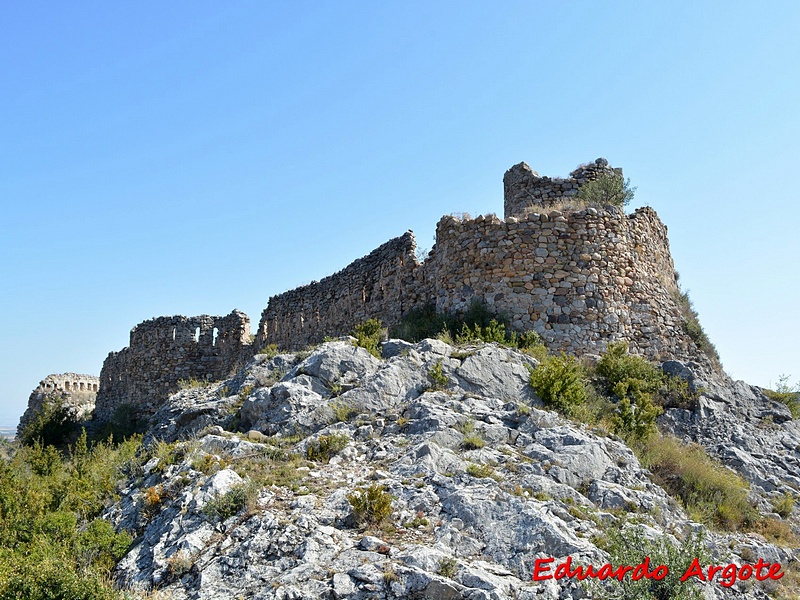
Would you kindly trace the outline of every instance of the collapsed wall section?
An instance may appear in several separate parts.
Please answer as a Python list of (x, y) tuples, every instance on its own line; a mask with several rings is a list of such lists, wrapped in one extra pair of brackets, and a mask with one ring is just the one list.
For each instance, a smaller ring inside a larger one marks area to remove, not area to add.
[(504, 174), (504, 217), (523, 217), (536, 208), (549, 208), (563, 200), (567, 200), (577, 194), (580, 187), (605, 175), (613, 175), (622, 177), (622, 168), (611, 168), (605, 158), (598, 158), (594, 162), (582, 165), (571, 172), (568, 178), (553, 178), (539, 175), (524, 162), (514, 165)]
[(161, 317), (142, 322), (131, 330), (129, 346), (118, 352), (111, 352), (104, 362), (100, 377), (100, 386), (96, 402), (95, 417), (101, 420), (111, 419), (116, 409), (123, 405), (130, 405), (141, 415), (151, 415), (169, 395), (177, 391), (181, 380), (217, 381), (230, 376), (251, 356), (250, 323), (248, 315), (235, 310), (225, 317), (204, 315), (193, 317), (177, 316)]
[(696, 356), (696, 348), (683, 330), (683, 321), (674, 298), (678, 290), (665, 227), (652, 209), (643, 208), (628, 216), (620, 209), (610, 207), (601, 211), (591, 208), (571, 213), (528, 214), (524, 219), (510, 218), (503, 221), (494, 216), (468, 220), (445, 216), (437, 225), (437, 242), (425, 266), (428, 281), (432, 281), (438, 310), (449, 311), (463, 309), (473, 298), (482, 301), (491, 309), (509, 317), (515, 330), (535, 329), (551, 348), (578, 354), (601, 351), (609, 341), (626, 340), (632, 349), (653, 359), (668, 356)]
[(424, 289), (417, 282), (419, 263), (415, 254), (417, 244), (411, 231), (395, 238), (333, 275), (270, 298), (267, 308), (262, 312), (256, 342), (258, 349), (273, 342), (282, 348), (297, 349), (322, 341), (324, 336), (339, 336), (349, 334), (355, 325), (371, 318), (380, 318), (385, 323), (396, 323), (408, 309), (427, 300)]

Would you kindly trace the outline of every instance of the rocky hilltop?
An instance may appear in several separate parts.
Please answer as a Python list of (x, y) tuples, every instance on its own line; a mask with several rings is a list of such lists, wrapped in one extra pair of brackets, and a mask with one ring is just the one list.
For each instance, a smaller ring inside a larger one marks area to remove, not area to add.
[[(93, 419), (81, 423), (97, 440), (143, 431), (143, 443), (124, 471), (112, 503), (95, 496), (94, 507), (120, 540), (105, 567), (119, 589), (140, 598), (208, 599), (429, 598), (477, 600), (599, 598), (642, 599), (800, 598), (800, 522), (793, 504), (800, 485), (800, 428), (786, 399), (727, 377), (677, 281), (664, 224), (650, 207), (626, 214), (621, 207), (580, 200), (587, 188), (608, 178), (621, 183), (622, 173), (600, 158), (562, 178), (541, 177), (523, 162), (505, 173), (505, 217), (442, 218), (433, 251), (420, 263), (411, 232), (388, 242), (331, 277), (271, 298), (252, 337), (248, 315), (153, 318), (133, 328), (129, 347), (109, 354), (98, 379), (70, 374), (46, 378), (34, 392), (21, 425), (34, 449), (31, 470), (53, 475), (57, 460), (33, 440), (44, 407), (61, 400), (73, 422), (85, 419), (97, 396)], [(438, 327), (477, 305), (500, 320), (455, 324), (443, 335), (414, 343), (379, 336), (380, 323), (401, 328), (412, 317)], [(87, 446), (78, 466), (73, 443), (71, 470), (86, 473)], [(366, 339), (346, 336), (367, 324), (373, 329)], [(85, 496), (64, 493), (81, 507)]]
[[(494, 344), (454, 347), (437, 340), (384, 342), (380, 359), (347, 340), (322, 344), (309, 354), (257, 355), (232, 379), (175, 393), (156, 414), (148, 436), (169, 448), (126, 483), (120, 500), (106, 512), (116, 526), (138, 532), (137, 540), (115, 571), (120, 585), (137, 590), (159, 589), (170, 598), (464, 598), (475, 599), (616, 597), (571, 579), (531, 581), (537, 559), (571, 560), (584, 565), (602, 565), (610, 560), (607, 541), (625, 525), (642, 532), (642, 552), (666, 539), (676, 544), (701, 531), (710, 564), (780, 563), (785, 571), (796, 562), (798, 551), (769, 542), (760, 534), (715, 532), (692, 520), (618, 437), (590, 429), (546, 409), (528, 386), (529, 370), (538, 360), (516, 350)], [(685, 438), (700, 442), (748, 478), (752, 500), (768, 513), (779, 491), (797, 482), (799, 429), (785, 408), (744, 383), (703, 379), (689, 365), (672, 362), (667, 368), (681, 371), (701, 393), (697, 410), (667, 409), (661, 424)], [(703, 587), (704, 598), (796, 597), (788, 580), (753, 583), (752, 578), (727, 588), (715, 583)], [(367, 500), (369, 493), (388, 501), (384, 512)], [(721, 440), (730, 435), (739, 442), (735, 449)]]

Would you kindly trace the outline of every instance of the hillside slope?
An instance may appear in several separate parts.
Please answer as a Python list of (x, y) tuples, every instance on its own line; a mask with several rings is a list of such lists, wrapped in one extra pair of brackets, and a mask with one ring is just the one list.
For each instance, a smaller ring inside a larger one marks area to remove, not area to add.
[[(321, 344), (309, 354), (258, 355), (232, 379), (176, 392), (155, 414), (146, 438), (156, 456), (126, 482), (120, 500), (106, 512), (107, 519), (137, 534), (133, 547), (115, 569), (117, 583), (126, 589), (153, 590), (173, 599), (233, 598), (463, 598), (467, 599), (619, 597), (794, 598), (800, 591), (795, 573), (798, 551), (772, 543), (758, 533), (713, 531), (691, 519), (620, 438), (569, 420), (545, 408), (528, 384), (529, 371), (538, 361), (516, 350), (492, 344), (455, 348), (435, 339), (412, 344), (393, 339), (382, 344), (382, 359), (346, 340)], [(664, 367), (678, 372), (701, 393), (695, 410), (669, 409), (661, 418), (661, 427), (702, 445), (747, 478), (751, 486), (749, 501), (774, 522), (791, 526), (770, 511), (783, 492), (797, 484), (800, 431), (785, 406), (768, 400), (758, 389), (674, 361)], [(581, 583), (576, 577), (531, 581), (539, 558), (540, 574), (571, 557), (573, 565), (635, 564), (650, 555), (653, 567), (665, 562), (668, 547), (672, 569), (666, 580), (637, 582), (646, 589), (615, 589), (591, 579)], [(786, 576), (777, 581), (717, 579), (701, 586), (677, 581), (695, 557), (704, 565), (779, 563)]]

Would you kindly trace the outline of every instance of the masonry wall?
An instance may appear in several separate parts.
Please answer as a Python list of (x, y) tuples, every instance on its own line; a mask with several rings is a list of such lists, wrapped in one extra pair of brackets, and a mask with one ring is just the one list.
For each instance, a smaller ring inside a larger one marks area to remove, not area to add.
[(27, 425), (41, 409), (45, 398), (49, 397), (58, 398), (66, 406), (72, 417), (77, 420), (88, 419), (94, 409), (99, 385), (99, 377), (90, 375), (70, 373), (51, 374), (40, 381), (38, 385), (30, 394), (26, 410), (20, 420), (17, 430), (17, 437), (21, 435)]
[(203, 315), (194, 317), (177, 316), (161, 317), (140, 323), (131, 330), (129, 346), (118, 352), (111, 352), (104, 362), (100, 377), (100, 386), (96, 402), (95, 417), (104, 420), (110, 419), (118, 407), (124, 404), (134, 405), (142, 415), (152, 414), (168, 396), (179, 389), (179, 381), (192, 379), (215, 381), (229, 377), (252, 355), (250, 337), (250, 322), (247, 315), (239, 311), (234, 311), (224, 317)]
[(627, 216), (623, 210), (611, 207), (601, 210), (590, 208), (575, 212), (530, 212), (523, 218), (500, 219), (494, 216), (463, 220), (448, 215), (438, 222), (435, 244), (428, 259), (420, 266), (413, 256), (413, 236), (408, 232), (326, 279), (271, 298), (260, 323), (258, 346), (274, 343), (287, 348), (298, 348), (321, 340), (326, 335), (346, 335), (358, 322), (377, 317), (389, 326), (397, 323), (410, 308), (432, 301), (440, 311), (462, 310), (476, 299), (510, 318), (515, 330), (537, 330), (550, 348), (578, 354), (601, 352), (609, 341), (626, 340), (634, 351), (654, 359), (670, 357), (702, 359), (683, 329), (683, 321), (674, 298), (678, 290), (665, 227), (653, 210), (645, 207)]
[(346, 335), (359, 323), (375, 317), (392, 327), (412, 308), (433, 302), (440, 311), (460, 310), (476, 299), (509, 317), (515, 330), (537, 330), (550, 348), (577, 354), (601, 352), (610, 341), (627, 340), (634, 351), (654, 359), (675, 358), (705, 360), (685, 331), (675, 298), (678, 290), (665, 227), (651, 208), (640, 209), (629, 215), (614, 207), (564, 212), (552, 209), (556, 202), (575, 194), (581, 186), (605, 173), (623, 174), (602, 158), (574, 170), (567, 179), (542, 178), (522, 162), (505, 173), (505, 220), (492, 216), (463, 220), (447, 215), (437, 224), (436, 243), (423, 265), (417, 261), (415, 239), (411, 231), (388, 242), (329, 277), (270, 298), (261, 316), (254, 346), (249, 340), (249, 318), (236, 310), (226, 317), (162, 317), (139, 324), (131, 332), (129, 348), (110, 353), (102, 368), (95, 415), (108, 420), (121, 404), (130, 404), (149, 415), (186, 379), (220, 380), (234, 373), (255, 351), (272, 342), (285, 349), (299, 349), (330, 336)]
[(652, 209), (642, 208), (628, 216), (620, 209), (597, 210), (590, 208), (571, 213), (531, 213), (523, 219), (512, 218), (501, 220), (494, 216), (468, 220), (445, 216), (437, 226), (437, 241), (431, 257), (424, 266), (433, 285), (437, 308), (445, 311), (462, 309), (473, 299), (478, 298), (495, 311), (505, 313), (517, 330), (533, 329), (541, 334), (550, 348), (578, 354), (601, 351), (609, 341), (627, 340), (634, 351), (655, 359), (670, 356), (696, 356), (696, 348), (683, 330), (681, 317), (674, 299), (677, 286), (665, 227)]
[(397, 322), (409, 308), (427, 300), (423, 287), (417, 284), (419, 264), (415, 255), (416, 243), (412, 232), (407, 233), (384, 244), (366, 256), (355, 261), (339, 272), (326, 278), (270, 298), (267, 308), (262, 312), (256, 343), (258, 347), (275, 342), (279, 347), (296, 349), (321, 341), (326, 336), (337, 336), (349, 334), (355, 325), (370, 318), (380, 318), (386, 323)]
[(540, 175), (523, 162), (512, 167), (504, 174), (504, 217), (521, 217), (537, 208), (548, 208), (561, 201), (575, 195), (581, 186), (600, 177), (605, 174), (622, 176), (622, 169), (610, 167), (606, 159), (598, 158), (594, 162), (582, 165), (570, 173), (569, 178), (552, 178)]

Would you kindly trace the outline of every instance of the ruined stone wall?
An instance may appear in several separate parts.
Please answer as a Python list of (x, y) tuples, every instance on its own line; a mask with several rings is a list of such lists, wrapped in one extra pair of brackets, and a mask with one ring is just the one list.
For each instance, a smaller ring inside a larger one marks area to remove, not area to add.
[(609, 341), (627, 340), (634, 351), (652, 358), (695, 355), (694, 345), (683, 330), (681, 316), (674, 299), (677, 286), (665, 227), (652, 209), (644, 207), (629, 215), (616, 208), (601, 210), (589, 208), (571, 213), (552, 211), (548, 214), (531, 213), (523, 219), (509, 218), (504, 221), (493, 216), (467, 220), (446, 216), (437, 224), (437, 240), (430, 257), (422, 267), (428, 271), (427, 280), (433, 282), (437, 309), (446, 311), (462, 309), (473, 299), (480, 299), (493, 310), (507, 315), (517, 330), (535, 329), (551, 348), (578, 354), (601, 351)]
[(627, 340), (634, 351), (654, 359), (670, 356), (702, 360), (702, 356), (684, 330), (683, 318), (675, 299), (678, 289), (665, 226), (651, 208), (643, 208), (627, 216), (621, 208), (548, 210), (553, 203), (575, 194), (580, 186), (608, 172), (622, 177), (622, 169), (612, 169), (603, 158), (574, 170), (566, 180), (540, 177), (523, 163), (511, 168), (504, 177), (506, 220), (492, 216), (463, 220), (448, 215), (437, 224), (436, 243), (424, 265), (414, 259), (414, 241), (411, 233), (391, 241), (336, 274), (309, 285), (271, 298), (261, 317), (258, 346), (273, 343), (292, 349), (319, 341), (326, 335), (342, 335), (367, 318), (380, 318), (387, 326), (395, 325), (410, 308), (434, 301), (439, 312), (460, 310), (476, 299), (509, 318), (515, 330), (536, 330), (551, 348), (577, 354), (601, 352), (610, 341)]
[(569, 178), (552, 178), (545, 176), (540, 176), (523, 162), (512, 167), (504, 174), (504, 217), (522, 217), (533, 209), (549, 208), (560, 201), (574, 196), (582, 185), (595, 180), (605, 174), (622, 176), (622, 169), (610, 167), (606, 159), (599, 158), (592, 163), (580, 166), (569, 174)]
[(194, 379), (205, 381), (216, 381), (228, 377), (252, 355), (249, 317), (241, 312), (235, 310), (225, 317), (203, 315), (194, 317), (176, 316), (155, 318), (139, 324), (130, 331), (130, 345), (118, 352), (111, 352), (104, 362), (100, 377), (100, 388), (97, 396), (95, 415), (102, 420), (110, 419), (118, 407), (124, 404), (133, 405), (142, 416), (152, 414), (168, 396), (179, 389), (179, 381)]
[(63, 374), (51, 374), (40, 381), (38, 385), (30, 394), (27, 408), (20, 420), (17, 430), (17, 437), (21, 435), (27, 425), (41, 409), (45, 398), (50, 397), (60, 399), (67, 407), (72, 419), (79, 420), (87, 419), (93, 412), (99, 385), (99, 378), (91, 375), (68, 373)]
[(408, 232), (402, 236), (392, 239), (364, 257), (355, 261), (339, 272), (323, 279), (270, 298), (267, 308), (262, 312), (256, 343), (259, 348), (272, 342), (283, 348), (297, 349), (322, 340), (324, 336), (337, 336), (349, 334), (355, 325), (370, 318), (380, 318), (386, 323), (397, 322), (409, 308), (427, 300), (421, 287), (417, 282), (419, 264), (415, 255), (416, 245), (413, 234)]
[(474, 299), (483, 302), (493, 311), (507, 316), (516, 330), (537, 330), (551, 349), (578, 354), (601, 352), (610, 341), (627, 340), (633, 351), (653, 359), (675, 357), (699, 359), (699, 352), (683, 330), (683, 320), (674, 298), (678, 290), (665, 227), (653, 209), (642, 208), (627, 216), (622, 209), (611, 207), (601, 210), (590, 208), (572, 212), (529, 213), (525, 217), (502, 220), (494, 216), (463, 220), (447, 215), (437, 225), (436, 242), (428, 259), (420, 266), (414, 258), (412, 234), (395, 239), (336, 274), (309, 285), (271, 298), (262, 316), (257, 345), (275, 344), (294, 349), (320, 340), (327, 335), (342, 335), (367, 318), (379, 318), (388, 326), (398, 323), (408, 309), (433, 301), (440, 312), (465, 309)]

